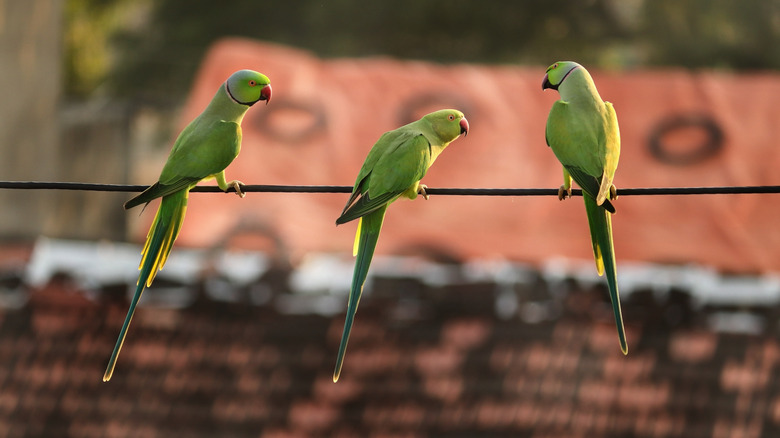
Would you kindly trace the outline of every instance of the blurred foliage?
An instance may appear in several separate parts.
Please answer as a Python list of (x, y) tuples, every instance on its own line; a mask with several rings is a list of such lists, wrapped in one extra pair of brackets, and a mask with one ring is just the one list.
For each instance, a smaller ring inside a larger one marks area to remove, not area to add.
[(647, 0), (646, 15), (641, 40), (651, 48), (647, 63), (661, 65), (679, 65), (687, 67), (716, 67), (746, 70), (757, 69), (780, 69), (780, 0)]
[(112, 71), (124, 63), (116, 58), (121, 55), (111, 43), (111, 38), (121, 32), (129, 32), (130, 26), (134, 24), (137, 30), (141, 28), (145, 18), (149, 15), (142, 12), (150, 9), (146, 0), (67, 0), (65, 7), (65, 31), (64, 40), (65, 46), (64, 69), (66, 93), (73, 95), (84, 95), (92, 93), (108, 80)]
[(428, 2), (417, 0), (396, 0), (392, 2), (370, 2), (351, 0), (235, 0), (229, 3), (203, 0), (68, 0), (67, 60), (69, 73), (67, 91), (85, 95), (104, 83), (111, 94), (153, 98), (178, 96), (185, 93), (208, 45), (223, 36), (243, 36), (305, 48), (325, 57), (353, 57), (383, 55), (447, 62), (472, 62), (546, 65), (561, 57), (605, 68), (669, 65), (745, 69), (780, 69), (780, 0), (559, 0), (555, 2), (535, 0), (517, 1), (513, 0)]

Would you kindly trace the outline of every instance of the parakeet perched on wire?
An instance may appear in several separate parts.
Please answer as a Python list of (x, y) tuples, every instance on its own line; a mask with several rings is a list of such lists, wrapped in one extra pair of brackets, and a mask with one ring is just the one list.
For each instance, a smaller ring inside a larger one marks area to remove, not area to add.
[(241, 144), (241, 122), (248, 108), (260, 101), (270, 101), (271, 95), (270, 80), (264, 75), (251, 70), (241, 70), (234, 73), (220, 86), (212, 100), (202, 113), (185, 127), (176, 140), (158, 181), (140, 194), (125, 203), (124, 208), (129, 209), (161, 197), (162, 199), (154, 220), (148, 233), (139, 268), (140, 272), (136, 290), (102, 380), (108, 382), (111, 378), (130, 323), (144, 288), (151, 285), (157, 273), (164, 265), (181, 228), (186, 209), (189, 191), (204, 179), (215, 178), (219, 187), (224, 191), (233, 188), (240, 197), (244, 197), (240, 181), (226, 181), (224, 170), (239, 153)]
[(339, 379), (348, 340), (367, 274), (374, 252), (388, 205), (400, 197), (415, 199), (419, 193), (427, 200), (426, 186), (419, 183), (438, 156), (451, 142), (469, 130), (469, 123), (462, 112), (452, 109), (444, 109), (426, 115), (418, 120), (383, 134), (371, 149), (358, 175), (350, 197), (336, 224), (342, 224), (359, 218), (353, 251), (356, 259), (344, 328), (333, 377), (334, 383)]
[(622, 352), (627, 355), (628, 349), (619, 298), (611, 221), (611, 214), (616, 212), (611, 200), (616, 199), (616, 190), (613, 182), (620, 152), (620, 138), (617, 117), (612, 104), (602, 100), (590, 75), (584, 67), (574, 62), (562, 61), (549, 66), (542, 82), (542, 89), (551, 88), (559, 92), (560, 99), (553, 104), (546, 125), (546, 141), (563, 166), (564, 183), (559, 190), (559, 200), (571, 195), (571, 182), (572, 178), (582, 188), (594, 254), (599, 275), (606, 273), (607, 281)]

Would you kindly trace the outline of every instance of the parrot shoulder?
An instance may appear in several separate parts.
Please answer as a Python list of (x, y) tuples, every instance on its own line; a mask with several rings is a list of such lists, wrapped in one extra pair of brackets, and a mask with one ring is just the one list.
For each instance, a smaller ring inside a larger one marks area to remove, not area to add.
[(175, 145), (160, 176), (160, 183), (164, 185), (176, 185), (180, 179), (194, 179), (198, 181), (220, 172), (226, 168), (239, 153), (241, 140), (241, 130), (239, 125), (232, 121), (216, 120), (210, 123), (201, 123), (179, 144)]
[(395, 149), (402, 143), (399, 139), (408, 133), (399, 129), (386, 132), (375, 142), (368, 154), (360, 170), (354, 186), (356, 188), (361, 184), (374, 169), (379, 161), (389, 154), (392, 154)]
[(411, 186), (417, 183), (423, 176), (430, 160), (430, 144), (423, 134), (396, 130), (389, 132), (382, 136), (369, 154), (362, 168), (349, 199), (341, 215), (337, 220), (337, 224), (345, 223), (372, 212), (393, 201)]
[(378, 161), (373, 171), (373, 175), (369, 183), (368, 191), (373, 196), (378, 196), (385, 193), (392, 193), (396, 195), (402, 193), (422, 179), (431, 163), (431, 144), (423, 134), (419, 133), (401, 135), (396, 139), (394, 147), (390, 148)]
[(557, 100), (553, 105), (548, 116), (545, 132), (545, 137), (548, 147), (554, 147), (554, 146), (568, 141), (568, 136), (565, 136), (565, 132), (562, 128), (566, 123), (566, 119), (569, 104), (561, 100)]

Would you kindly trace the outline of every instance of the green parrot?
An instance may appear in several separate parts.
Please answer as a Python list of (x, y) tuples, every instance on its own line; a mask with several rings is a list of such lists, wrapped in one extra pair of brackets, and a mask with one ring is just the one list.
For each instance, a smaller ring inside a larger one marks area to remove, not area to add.
[(615, 213), (615, 208), (610, 201), (616, 199), (616, 191), (613, 181), (620, 153), (620, 138), (617, 117), (612, 104), (602, 100), (590, 75), (584, 67), (574, 62), (564, 61), (550, 65), (543, 79), (542, 89), (551, 88), (558, 91), (561, 99), (554, 103), (549, 114), (546, 126), (546, 142), (563, 166), (564, 183), (559, 190), (558, 197), (562, 200), (571, 195), (571, 182), (572, 178), (582, 188), (594, 254), (599, 275), (606, 275), (622, 353), (627, 355), (628, 349), (619, 298), (611, 221), (611, 214)]
[(371, 149), (358, 175), (350, 197), (336, 224), (342, 224), (359, 218), (353, 250), (353, 254), (356, 258), (344, 327), (333, 377), (335, 383), (339, 378), (352, 325), (388, 205), (400, 197), (415, 199), (419, 193), (427, 200), (426, 186), (419, 182), (441, 152), (454, 140), (469, 131), (469, 124), (463, 113), (453, 109), (444, 109), (426, 115), (418, 120), (383, 134)]
[(103, 377), (104, 382), (111, 380), (118, 356), (126, 336), (128, 328), (144, 288), (151, 285), (157, 273), (164, 265), (181, 228), (186, 209), (189, 191), (204, 179), (215, 178), (219, 187), (226, 192), (232, 187), (240, 197), (244, 197), (240, 181), (226, 181), (224, 170), (239, 153), (242, 134), (240, 124), (248, 108), (261, 100), (270, 101), (271, 95), (270, 80), (264, 75), (251, 70), (241, 70), (234, 73), (222, 84), (205, 110), (182, 130), (175, 142), (158, 181), (141, 193), (124, 204), (125, 209), (148, 203), (156, 198), (163, 197), (147, 237), (139, 267), (140, 273), (135, 293)]

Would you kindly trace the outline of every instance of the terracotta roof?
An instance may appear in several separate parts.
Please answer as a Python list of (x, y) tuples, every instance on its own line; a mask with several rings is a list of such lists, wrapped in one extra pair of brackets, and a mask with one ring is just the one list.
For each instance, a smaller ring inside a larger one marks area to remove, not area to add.
[[(203, 110), (219, 85), (235, 70), (248, 67), (266, 73), (272, 80), (275, 95), (271, 104), (252, 107), (243, 122), (244, 141), (241, 154), (227, 170), (228, 178), (256, 184), (351, 185), (370, 147), (383, 132), (395, 128), (434, 108), (457, 107), (465, 112), (472, 126), (468, 136), (455, 141), (433, 166), (423, 181), (431, 187), (557, 188), (561, 183), (561, 167), (545, 143), (544, 132), (547, 114), (558, 93), (540, 90), (545, 66), (446, 65), (381, 58), (323, 60), (302, 50), (250, 40), (228, 39), (216, 43), (205, 57), (181, 117), (181, 127)], [(777, 185), (780, 129), (776, 96), (780, 95), (780, 76), (774, 72), (736, 73), (671, 69), (608, 72), (590, 69), (602, 97), (616, 105), (623, 144), (615, 182), (618, 188), (738, 185)], [(705, 265), (732, 272), (761, 273), (780, 271), (780, 230), (775, 226), (780, 207), (774, 195), (742, 195), (738, 196), (624, 196), (615, 203), (618, 213), (613, 219), (616, 252), (619, 261)], [(396, 202), (388, 213), (377, 252), (390, 255), (410, 246), (428, 244), (461, 259), (504, 257), (537, 265), (552, 257), (591, 258), (584, 208), (579, 198), (560, 203), (553, 197), (501, 198), (434, 196), (428, 201)], [(251, 194), (244, 199), (216, 194), (193, 194), (178, 246), (208, 246), (242, 222), (259, 224), (286, 246), (296, 260), (311, 251), (349, 253), (356, 225), (333, 226), (348, 196), (344, 194)], [(134, 182), (150, 184), (157, 179), (162, 161), (135, 163)], [(134, 223), (131, 234), (142, 240), (154, 215), (151, 208), (144, 215), (127, 215)]]

